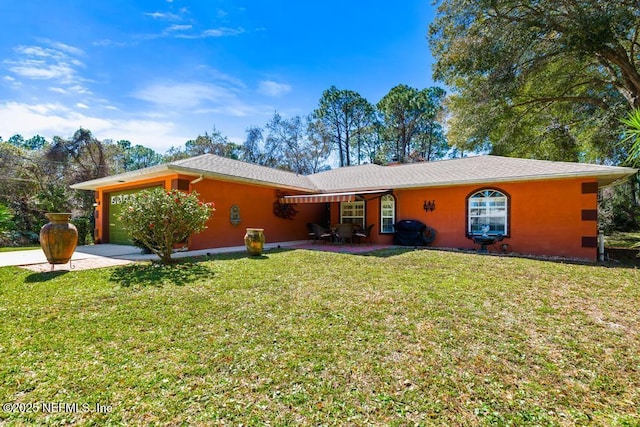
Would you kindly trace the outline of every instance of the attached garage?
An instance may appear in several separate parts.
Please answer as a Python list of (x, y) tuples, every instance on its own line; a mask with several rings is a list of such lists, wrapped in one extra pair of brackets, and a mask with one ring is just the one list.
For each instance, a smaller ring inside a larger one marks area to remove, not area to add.
[[(121, 211), (124, 205), (130, 196), (143, 190), (144, 189), (133, 189), (131, 190), (114, 192), (110, 193), (107, 199), (109, 204), (108, 213), (108, 221), (109, 239), (110, 243), (119, 244), (132, 244), (132, 242), (119, 219), (118, 219)], [(154, 187), (148, 187), (144, 190)]]

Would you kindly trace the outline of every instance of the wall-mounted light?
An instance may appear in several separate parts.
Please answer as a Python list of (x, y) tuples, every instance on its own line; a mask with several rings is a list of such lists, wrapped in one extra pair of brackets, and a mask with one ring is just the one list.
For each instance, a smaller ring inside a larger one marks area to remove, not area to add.
[(435, 210), (436, 207), (435, 200), (427, 201), (425, 200), (423, 204), (423, 209), (427, 212)]

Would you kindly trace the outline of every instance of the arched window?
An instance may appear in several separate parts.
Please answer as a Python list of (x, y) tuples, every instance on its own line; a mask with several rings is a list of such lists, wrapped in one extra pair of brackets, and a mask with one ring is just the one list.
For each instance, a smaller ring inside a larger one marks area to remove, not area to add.
[(500, 191), (492, 189), (485, 189), (471, 194), (468, 198), (468, 209), (467, 216), (468, 220), (467, 231), (467, 235), (507, 235), (509, 232), (509, 199), (507, 195)]
[(393, 225), (395, 222), (395, 199), (392, 194), (388, 194), (381, 197), (380, 219), (381, 229), (380, 228), (381, 233), (394, 233)]

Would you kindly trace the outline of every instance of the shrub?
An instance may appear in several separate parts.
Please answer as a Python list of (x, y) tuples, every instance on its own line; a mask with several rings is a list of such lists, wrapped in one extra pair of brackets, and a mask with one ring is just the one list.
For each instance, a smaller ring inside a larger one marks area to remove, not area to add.
[(6, 206), (0, 203), (0, 232), (8, 231), (13, 229), (14, 225), (13, 220), (13, 214), (10, 209)]
[(131, 195), (125, 205), (119, 218), (131, 238), (140, 242), (159, 257), (163, 263), (170, 263), (174, 245), (187, 240), (192, 234), (200, 232), (206, 228), (206, 223), (214, 210), (214, 203), (204, 203), (199, 201), (197, 192), (189, 193), (176, 190), (167, 191), (160, 188), (154, 188)]
[(638, 191), (635, 186), (639, 185), (635, 180), (629, 180), (622, 184), (606, 188), (603, 191), (599, 209), (600, 214), (599, 221), (605, 232), (609, 234), (615, 231), (637, 231), (640, 227), (640, 208), (636, 200)]
[(90, 233), (91, 223), (90, 219), (86, 217), (76, 217), (71, 220), (71, 223), (76, 227), (78, 234), (78, 245), (85, 245), (87, 237)]

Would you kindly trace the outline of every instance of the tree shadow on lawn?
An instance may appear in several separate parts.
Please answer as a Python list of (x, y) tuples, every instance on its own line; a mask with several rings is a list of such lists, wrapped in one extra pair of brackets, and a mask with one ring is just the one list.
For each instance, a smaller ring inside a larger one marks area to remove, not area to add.
[(56, 271), (50, 271), (44, 272), (34, 273), (27, 276), (24, 281), (27, 283), (36, 283), (48, 281), (69, 273), (69, 270), (60, 270)]
[(213, 276), (214, 272), (201, 262), (208, 260), (205, 258), (199, 258), (195, 259), (184, 259), (172, 264), (164, 264), (156, 262), (146, 263), (136, 263), (117, 268), (112, 273), (110, 277), (111, 281), (119, 283), (122, 287), (143, 286), (153, 286), (160, 287), (164, 285), (171, 285), (182, 286), (199, 280), (204, 276)]

